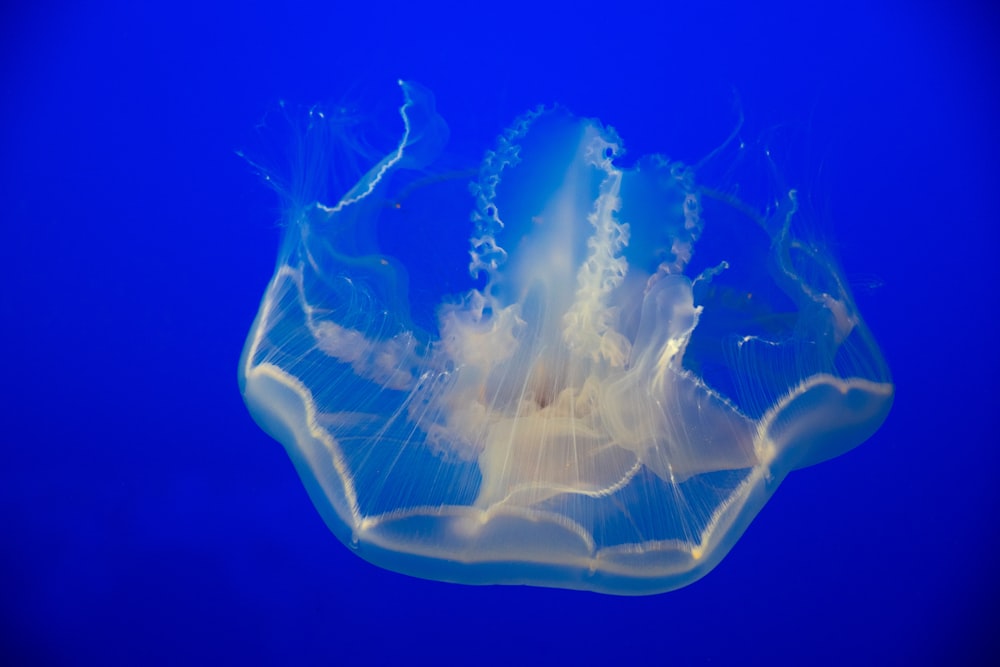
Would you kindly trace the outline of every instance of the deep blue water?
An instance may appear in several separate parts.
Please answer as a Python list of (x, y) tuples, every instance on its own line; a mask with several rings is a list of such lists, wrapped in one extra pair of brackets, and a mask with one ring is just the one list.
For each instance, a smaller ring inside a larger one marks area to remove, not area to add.
[[(966, 663), (996, 652), (998, 514), (996, 408), (998, 306), (996, 164), (998, 103), (997, 12), (970, 4), (940, 9), (913, 3), (625, 3), (602, 4), (497, 3), (461, 10), (436, 2), (365, 7), (336, 2), (280, 7), (278, 3), (41, 3), (3, 9), (0, 48), (0, 192), (3, 214), (0, 350), (4, 350), (0, 480), (0, 651), (6, 664), (917, 664)], [(431, 88), (461, 150), (484, 149), (513, 117), (538, 103), (558, 103), (616, 126), (634, 154), (658, 152), (693, 162), (719, 144), (733, 128), (737, 95), (748, 135), (787, 125), (803, 140), (774, 158), (808, 192), (896, 380), (897, 401), (886, 423), (870, 441), (843, 457), (791, 475), (720, 566), (687, 589), (636, 599), (527, 587), (467, 587), (413, 579), (375, 568), (350, 553), (330, 534), (313, 508), (283, 450), (250, 420), (236, 386), (236, 362), (278, 250), (280, 202), (236, 153), (259, 139), (254, 126), (280, 101), (397, 104), (399, 76)]]

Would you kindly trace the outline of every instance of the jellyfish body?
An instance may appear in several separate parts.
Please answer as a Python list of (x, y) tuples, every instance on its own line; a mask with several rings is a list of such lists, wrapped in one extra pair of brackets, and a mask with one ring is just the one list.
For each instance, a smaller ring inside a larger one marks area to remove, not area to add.
[[(441, 296), (436, 304), (409, 303), (406, 267), (395, 257), (381, 254), (377, 238), (392, 231), (394, 205), (418, 183), (446, 182), (426, 176), (447, 132), (426, 90), (403, 82), (402, 138), (332, 202), (299, 201), (290, 206), (283, 250), (246, 344), (239, 368), (243, 396), (256, 422), (285, 446), (318, 510), (336, 536), (374, 564), (416, 576), (465, 583), (512, 583), (587, 589), (616, 594), (653, 594), (686, 585), (708, 572), (727, 553), (788, 472), (841, 454), (868, 438), (885, 419), (894, 394), (887, 370), (834, 264), (819, 248), (796, 237), (794, 192), (763, 212), (729, 194), (697, 184), (698, 171), (653, 155), (621, 168), (622, 143), (612, 130), (559, 109), (535, 110), (518, 119), (485, 157), (471, 186), (470, 271), (484, 286)], [(438, 206), (432, 192), (415, 205)]]

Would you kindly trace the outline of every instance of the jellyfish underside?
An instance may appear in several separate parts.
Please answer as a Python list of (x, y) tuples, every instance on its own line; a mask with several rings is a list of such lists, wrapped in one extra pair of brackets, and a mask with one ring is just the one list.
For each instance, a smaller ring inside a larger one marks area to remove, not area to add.
[(301, 201), (289, 208), (285, 244), (241, 358), (239, 381), (255, 421), (286, 447), (315, 505), (338, 538), (374, 564), (416, 576), (463, 583), (533, 584), (624, 594), (656, 593), (684, 586), (710, 571), (730, 549), (788, 472), (838, 455), (867, 439), (885, 419), (894, 395), (888, 373), (834, 265), (822, 250), (796, 238), (794, 192), (766, 213), (696, 183), (696, 171), (654, 155), (620, 168), (621, 142), (612, 130), (559, 109), (535, 110), (518, 119), (486, 155), (466, 201), (418, 198), (441, 209), (427, 212), (426, 221), (456, 208), (471, 211), (470, 273), (486, 283), (426, 304), (409, 303), (404, 262), (380, 253), (374, 229), (391, 234), (399, 193), (437, 185), (427, 175), (447, 133), (428, 92), (403, 82), (402, 139), (334, 202)]

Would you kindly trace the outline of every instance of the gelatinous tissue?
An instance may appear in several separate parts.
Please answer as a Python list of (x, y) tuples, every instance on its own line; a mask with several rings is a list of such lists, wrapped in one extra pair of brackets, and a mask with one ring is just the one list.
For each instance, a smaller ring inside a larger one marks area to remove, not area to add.
[[(889, 373), (837, 267), (823, 247), (809, 239), (792, 189), (770, 198), (748, 188), (752, 180), (775, 182), (766, 174), (749, 174), (735, 147), (691, 168), (656, 155), (626, 161), (622, 142), (612, 128), (560, 108), (536, 109), (517, 119), (470, 173), (439, 166), (449, 133), (427, 90), (400, 81), (403, 102), (396, 117), (398, 142), (377, 155), (352, 125), (313, 109), (299, 137), (297, 169), (278, 188), (286, 197), (285, 241), (239, 363), (240, 386), (252, 416), (263, 429), (284, 445), (320, 514), (337, 537), (376, 565), (417, 576), (463, 583), (533, 584), (624, 594), (654, 594), (690, 584), (716, 566), (790, 471), (840, 455), (870, 437), (886, 418), (894, 395)], [(405, 259), (381, 250), (399, 229), (401, 206), (418, 210), (424, 244), (412, 254), (435, 253), (435, 238), (464, 222), (469, 241), (467, 254), (431, 259), (468, 265), (468, 285), (452, 291), (444, 284), (434, 300), (414, 296)], [(723, 182), (702, 183), (702, 173), (728, 173)], [(353, 173), (351, 183), (330, 184), (331, 174)]]

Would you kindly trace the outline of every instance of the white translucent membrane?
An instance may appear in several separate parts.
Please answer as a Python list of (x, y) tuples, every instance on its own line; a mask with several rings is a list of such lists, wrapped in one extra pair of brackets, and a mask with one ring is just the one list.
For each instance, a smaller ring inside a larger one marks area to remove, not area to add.
[[(405, 266), (378, 251), (374, 229), (384, 224), (406, 171), (425, 174), (447, 131), (426, 91), (403, 82), (403, 134), (398, 147), (372, 166), (338, 202), (291, 206), (283, 251), (248, 338), (239, 369), (244, 398), (256, 422), (286, 447), (315, 505), (337, 537), (375, 565), (422, 577), (464, 583), (528, 584), (646, 595), (682, 587), (707, 573), (729, 550), (789, 471), (841, 454), (867, 439), (885, 419), (894, 395), (887, 371), (831, 260), (793, 236), (794, 193), (768, 214), (747, 214), (748, 205), (697, 186), (693, 171), (654, 156), (620, 168), (621, 142), (612, 130), (560, 110), (537, 110), (519, 119), (487, 154), (472, 189), (471, 271), (487, 279), (484, 289), (440, 297), (434, 331), (421, 330), (410, 316)], [(718, 254), (690, 276), (700, 238)], [(718, 208), (720, 232), (710, 244), (711, 207)], [(749, 275), (754, 291), (725, 282)]]

